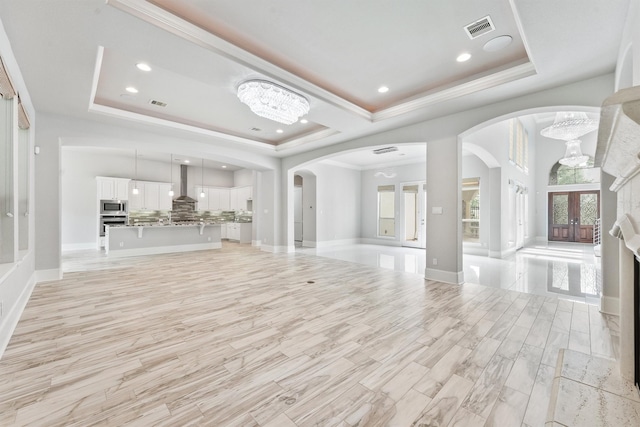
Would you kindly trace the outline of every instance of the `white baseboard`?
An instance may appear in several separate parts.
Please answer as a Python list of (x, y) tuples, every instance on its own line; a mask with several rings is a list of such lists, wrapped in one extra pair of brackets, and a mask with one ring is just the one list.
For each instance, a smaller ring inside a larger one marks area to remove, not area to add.
[(67, 244), (63, 244), (61, 248), (63, 253), (64, 252), (73, 251), (83, 250), (87, 250), (91, 249), (98, 250), (98, 244), (95, 242), (91, 242), (89, 243), (85, 243)]
[(548, 237), (546, 236), (536, 236), (535, 239), (537, 241), (546, 241), (544, 242), (548, 241)]
[(389, 246), (400, 247), (402, 246), (402, 242), (396, 240), (388, 239), (365, 238), (361, 238), (358, 243), (365, 244), (378, 245)]
[(285, 246), (278, 246), (268, 245), (262, 244), (260, 248), (263, 252), (264, 251), (272, 253), (290, 253), (295, 252), (295, 245)]
[(255, 247), (261, 247), (262, 243), (260, 240), (252, 240), (251, 245)]
[(487, 248), (480, 247), (476, 246), (467, 246), (463, 245), (463, 254), (475, 255), (480, 256), (488, 256), (489, 252)]
[(336, 246), (347, 245), (351, 245), (360, 243), (360, 239), (358, 238), (354, 238), (352, 239), (348, 239), (334, 240), (315, 242), (317, 248), (323, 248)]
[(620, 301), (618, 297), (613, 297), (601, 296), (600, 301), (600, 312), (607, 314), (615, 315), (620, 316)]
[(317, 247), (317, 243), (316, 241), (304, 240), (302, 242), (302, 247), (308, 247), (313, 248)]
[(35, 275), (36, 284), (37, 283), (61, 280), (63, 277), (62, 271), (59, 267), (58, 269), (40, 270), (36, 270)]
[(113, 250), (109, 250), (107, 257), (122, 257), (131, 256), (150, 255), (181, 252), (187, 252), (201, 250), (222, 249), (222, 242), (211, 242), (209, 243), (195, 244), (185, 245), (163, 246), (144, 248)]
[(491, 258), (501, 259), (502, 257), (502, 253), (501, 251), (497, 251), (489, 250), (488, 255)]
[(425, 268), (425, 279), (430, 280), (447, 283), (459, 285), (464, 283), (464, 274), (462, 271), (458, 272), (452, 272), (434, 269), (430, 268)]
[(516, 253), (516, 249), (514, 248), (510, 248), (512, 249), (508, 249), (501, 252), (501, 258), (505, 258)]
[(11, 308), (5, 307), (5, 310), (8, 310), (7, 314), (2, 316), (4, 320), (0, 323), (0, 359), (1, 359), (21, 316), (34, 288), (36, 284), (36, 272), (33, 273), (16, 302)]

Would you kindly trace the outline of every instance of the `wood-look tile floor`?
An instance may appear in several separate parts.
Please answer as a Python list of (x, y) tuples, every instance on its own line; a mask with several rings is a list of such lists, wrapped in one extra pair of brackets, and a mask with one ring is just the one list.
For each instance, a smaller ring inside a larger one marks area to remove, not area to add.
[(595, 306), (477, 285), (458, 286), (428, 281), (416, 275), (303, 254), (269, 254), (248, 246), (225, 243), (221, 250), (95, 261), (96, 270), (65, 273), (64, 280), (37, 285), (0, 364), (0, 425), (88, 426), (93, 425), (185, 426), (190, 425), (229, 426), (543, 426), (559, 348), (566, 348), (611, 358), (616, 357), (617, 325), (600, 314)]

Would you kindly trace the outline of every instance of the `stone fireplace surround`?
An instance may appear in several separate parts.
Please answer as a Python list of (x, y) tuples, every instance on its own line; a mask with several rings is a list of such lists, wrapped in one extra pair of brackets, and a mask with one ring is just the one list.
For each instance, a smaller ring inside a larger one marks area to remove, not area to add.
[[(631, 88), (620, 90), (605, 100), (601, 109), (601, 113), (595, 162), (605, 172), (613, 176), (615, 180), (610, 190), (617, 193), (617, 220), (610, 229), (610, 234), (619, 238), (619, 299), (620, 333), (620, 356), (619, 365), (621, 378), (635, 383), (635, 358), (640, 356), (635, 354), (634, 339), (634, 257), (640, 258), (640, 85)], [(611, 227), (611, 224), (603, 224), (603, 228)]]

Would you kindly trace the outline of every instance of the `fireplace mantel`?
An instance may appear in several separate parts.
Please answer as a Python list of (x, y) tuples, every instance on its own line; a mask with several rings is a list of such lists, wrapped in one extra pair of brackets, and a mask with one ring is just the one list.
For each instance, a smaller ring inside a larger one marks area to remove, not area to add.
[(602, 106), (600, 117), (597, 148), (595, 158), (595, 165), (601, 167), (605, 172), (617, 178), (610, 190), (617, 191), (621, 188), (640, 171), (640, 86), (630, 88), (621, 90), (606, 99)]
[(609, 233), (613, 236), (622, 239), (624, 242), (626, 247), (633, 253), (636, 258), (640, 261), (640, 235), (636, 230), (636, 228), (633, 223), (633, 219), (627, 214), (623, 214), (615, 223)]
[[(621, 377), (633, 381), (635, 377), (635, 360), (639, 355), (635, 355), (634, 314), (634, 256), (640, 260), (640, 236), (639, 231), (640, 218), (640, 86), (621, 90), (606, 99), (602, 105), (595, 159), (595, 165), (616, 179), (609, 189), (617, 193), (617, 220), (610, 229), (610, 234), (621, 239), (619, 243), (619, 264), (618, 269), (619, 281), (620, 349), (619, 363)], [(602, 253), (603, 259), (607, 253)]]

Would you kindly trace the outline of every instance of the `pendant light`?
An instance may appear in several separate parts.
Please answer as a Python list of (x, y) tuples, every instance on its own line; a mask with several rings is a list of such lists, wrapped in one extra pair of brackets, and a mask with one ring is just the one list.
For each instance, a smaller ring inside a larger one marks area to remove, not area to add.
[(170, 183), (171, 181), (171, 187), (168, 193), (169, 196), (172, 197), (174, 196), (173, 185), (173, 174), (172, 176), (173, 170), (173, 156), (171, 153), (170, 164), (170, 170), (171, 178)]
[(204, 159), (202, 159), (201, 168), (201, 190), (200, 197), (203, 198), (205, 197), (204, 186), (203, 182), (204, 168)]
[(135, 170), (134, 177), (135, 177), (134, 182), (134, 187), (132, 190), (132, 194), (134, 195), (138, 195), (139, 193), (139, 191), (137, 187), (137, 148), (135, 151), (135, 160), (134, 165)]

